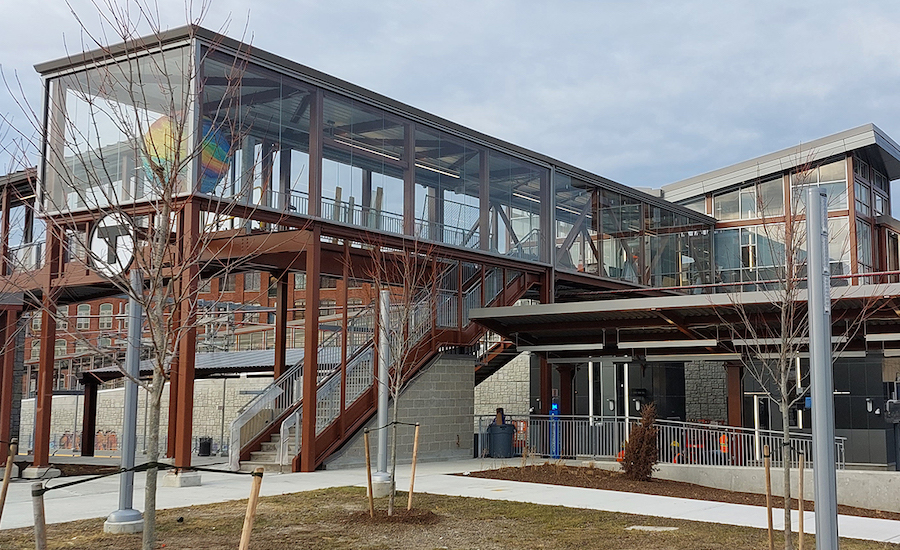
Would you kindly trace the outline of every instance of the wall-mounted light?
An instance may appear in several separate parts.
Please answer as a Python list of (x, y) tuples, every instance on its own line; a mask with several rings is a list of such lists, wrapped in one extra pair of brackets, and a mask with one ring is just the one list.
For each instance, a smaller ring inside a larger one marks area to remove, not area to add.
[(866, 398), (866, 408), (869, 413), (873, 412), (873, 400), (870, 398)]
[(633, 400), (635, 410), (638, 412), (640, 412), (641, 408), (642, 405), (640, 400), (636, 399)]
[(614, 411), (615, 409), (615, 401), (612, 399), (608, 399), (607, 401), (608, 403), (608, 407), (610, 411)]

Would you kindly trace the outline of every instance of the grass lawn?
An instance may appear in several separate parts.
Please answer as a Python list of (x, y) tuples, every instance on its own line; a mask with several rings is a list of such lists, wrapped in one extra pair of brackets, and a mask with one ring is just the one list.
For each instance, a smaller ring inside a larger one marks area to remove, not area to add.
[[(255, 549), (400, 549), (407, 550), (450, 549), (546, 549), (550, 550), (637, 549), (768, 549), (766, 530), (532, 504), (419, 494), (415, 496), (413, 514), (405, 515), (406, 494), (396, 500), (403, 511), (390, 521), (385, 515), (386, 499), (375, 502), (380, 514), (373, 520), (368, 517), (365, 489), (348, 487), (261, 498), (250, 546)], [(245, 500), (161, 511), (158, 515), (160, 547), (176, 549), (202, 549), (237, 548), (246, 506)], [(103, 518), (49, 525), (50, 549), (140, 549), (140, 535), (106, 535), (102, 533)], [(34, 549), (33, 530), (29, 528), (0, 531), (0, 549)], [(900, 549), (898, 545), (842, 539), (843, 550)], [(625, 529), (634, 525), (679, 527), (676, 531), (652, 532)], [(806, 547), (813, 548), (813, 538), (807, 534)], [(776, 534), (776, 548), (783, 545)]]

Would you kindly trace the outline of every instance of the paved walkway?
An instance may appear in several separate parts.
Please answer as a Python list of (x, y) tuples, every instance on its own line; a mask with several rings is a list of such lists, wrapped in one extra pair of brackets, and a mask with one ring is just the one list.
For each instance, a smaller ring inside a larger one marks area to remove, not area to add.
[[(427, 493), (553, 505), (762, 528), (766, 528), (766, 510), (762, 507), (591, 489), (534, 484), (456, 476), (452, 474), (502, 466), (501, 461), (472, 460), (420, 464), (417, 469), (416, 490)], [(111, 477), (49, 492), (44, 496), (47, 522), (55, 523), (83, 519), (105, 517), (118, 506), (118, 477)], [(248, 498), (251, 478), (227, 473), (202, 472), (202, 487), (184, 488), (159, 487), (157, 496), (159, 508), (179, 507)], [(339, 486), (365, 486), (365, 470), (360, 468), (289, 474), (265, 474), (261, 494), (276, 495)], [(839, 516), (839, 536), (887, 542), (900, 543), (900, 521), (844, 516)], [(0, 527), (4, 529), (32, 526), (31, 482), (18, 481), (11, 484)], [(135, 481), (134, 505), (139, 509), (143, 501), (143, 474), (137, 474)], [(398, 475), (398, 487), (405, 491), (409, 485), (409, 466), (402, 466)], [(804, 518), (808, 532), (814, 532), (814, 515), (808, 512)], [(782, 514), (780, 510), (774, 513), (775, 529), (782, 529)], [(48, 482), (51, 487), (77, 478), (58, 479)], [(794, 511), (793, 524), (796, 529), (798, 515)]]

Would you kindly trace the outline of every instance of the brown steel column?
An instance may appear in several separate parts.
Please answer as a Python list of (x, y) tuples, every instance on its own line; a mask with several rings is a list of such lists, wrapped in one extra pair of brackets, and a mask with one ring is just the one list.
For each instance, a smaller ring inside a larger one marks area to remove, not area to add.
[(97, 405), (98, 384), (86, 378), (84, 386), (84, 402), (81, 445), (81, 456), (94, 456), (95, 440)]
[(404, 125), (405, 139), (404, 153), (406, 161), (403, 180), (404, 187), (403, 194), (403, 230), (405, 235), (415, 235), (415, 155), (416, 151), (415, 142), (415, 124), (412, 123)]
[(317, 358), (319, 330), (318, 331), (321, 244), (320, 239), (320, 227), (316, 224), (312, 230), (312, 237), (306, 253), (306, 313), (304, 323), (304, 366), (302, 382), (303, 407), (301, 431), (301, 444), (300, 471), (309, 472), (314, 471), (317, 452), (315, 447), (316, 429), (316, 399), (318, 363)]
[(742, 366), (738, 363), (728, 363), (726, 366), (727, 378), (726, 376), (727, 394), (727, 399), (728, 425), (733, 426), (742, 426), (742, 406), (743, 402), (742, 379)]
[(174, 460), (176, 466), (184, 468), (190, 467), (192, 450), (192, 426), (196, 346), (197, 336), (195, 303), (199, 272), (199, 267), (194, 260), (197, 253), (195, 248), (199, 238), (200, 224), (200, 208), (196, 202), (191, 201), (186, 204), (181, 213), (183, 234), (180, 240), (182, 254), (180, 319), (180, 325), (176, 330), (181, 332), (178, 357), (176, 426)]
[(288, 307), (289, 294), (288, 281), (289, 277), (287, 271), (282, 271), (275, 274), (276, 295), (274, 335), (275, 339), (274, 362), (274, 378), (277, 379), (285, 372), (287, 366), (286, 361), (287, 337)]
[(17, 326), (20, 315), (18, 311), (6, 310), (0, 318), (4, 322), (0, 328), (2, 336), (3, 349), (7, 351), (3, 355), (0, 376), (0, 457), (8, 457), (8, 443), (11, 438), (11, 426), (13, 391), (15, 357)]
[[(552, 371), (550, 365), (544, 355), (539, 355), (540, 363), (540, 414), (549, 414), (552, 398)], [(542, 304), (553, 303), (553, 297), (551, 291), (551, 286), (547, 283), (550, 276), (550, 269), (544, 273), (540, 291), (540, 299)]]
[(61, 231), (57, 226), (50, 224), (47, 229), (47, 248), (45, 257), (48, 274), (43, 290), (41, 320), (41, 327), (35, 422), (34, 458), (33, 467), (49, 467), (50, 428), (52, 405), (53, 381), (55, 357), (56, 318), (53, 313), (57, 311), (56, 296), (57, 290), (52, 286), (60, 267)]
[[(176, 355), (172, 365), (169, 381), (169, 399), (167, 427), (165, 456), (168, 458), (173, 458), (176, 445), (176, 436), (178, 428), (177, 422), (178, 414), (178, 398), (177, 393), (179, 368), (178, 367), (178, 356)], [(178, 326), (177, 317), (173, 321), (173, 326)]]
[(341, 359), (341, 376), (339, 413), (339, 425), (340, 433), (343, 437), (346, 428), (344, 412), (346, 403), (346, 372), (348, 356), (348, 343), (350, 342), (348, 333), (349, 327), (349, 297), (350, 275), (349, 269), (350, 259), (350, 246), (349, 241), (344, 239), (342, 279), (342, 296), (343, 312), (342, 316)]
[(8, 276), (12, 271), (8, 269), (9, 263), (9, 244), (10, 222), (10, 200), (11, 186), (7, 185), (0, 192), (0, 276)]
[(315, 91), (311, 93), (310, 108), (309, 151), (308, 201), (308, 215), (313, 216), (319, 216), (321, 205), (323, 143), (323, 95), (321, 91)]

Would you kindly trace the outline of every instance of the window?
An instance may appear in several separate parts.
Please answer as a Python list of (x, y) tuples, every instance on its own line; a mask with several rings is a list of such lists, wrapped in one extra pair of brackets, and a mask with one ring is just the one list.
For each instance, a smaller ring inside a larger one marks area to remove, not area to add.
[(324, 275), (320, 276), (320, 289), (333, 289), (337, 288), (337, 283), (338, 279), (337, 278)]
[(864, 161), (858, 158), (854, 158), (854, 175), (868, 182), (869, 176), (869, 168), (868, 164)]
[(207, 294), (211, 293), (211, 278), (201, 278), (198, 287), (198, 292), (203, 294)]
[(294, 300), (293, 320), (301, 320), (305, 318), (305, 299)]
[(294, 290), (305, 290), (306, 286), (306, 276), (305, 272), (294, 273)]
[(228, 274), (223, 277), (220, 277), (220, 288), (221, 292), (234, 292), (236, 289), (236, 274)]
[(57, 321), (57, 328), (60, 330), (68, 330), (68, 326), (69, 306), (59, 306), (57, 309), (56, 319)]
[(873, 178), (873, 185), (878, 189), (885, 191), (889, 191), (889, 182), (886, 176), (875, 170), (872, 170)]
[(260, 272), (249, 272), (244, 274), (244, 291), (260, 291)]
[(848, 208), (848, 194), (846, 180), (846, 165), (844, 159), (838, 161), (822, 165), (808, 170), (791, 173), (792, 191), (792, 205), (797, 213), (805, 213), (806, 201), (806, 188), (816, 184), (825, 189), (827, 197), (827, 205), (829, 211), (843, 210)]
[(690, 209), (703, 214), (706, 214), (706, 196), (701, 196), (701, 197), (689, 200), (690, 201), (679, 203), (683, 206)]
[(113, 304), (109, 303), (100, 304), (99, 313), (99, 322), (98, 326), (99, 330), (111, 330), (113, 326)]
[(103, 350), (110, 349), (112, 346), (112, 340), (109, 338), (104, 337), (98, 339), (98, 347)]
[(67, 341), (64, 339), (57, 339), (55, 342), (54, 353), (57, 358), (61, 357), (67, 354)]
[(856, 204), (856, 212), (861, 215), (868, 217), (871, 215), (871, 191), (865, 183), (856, 182), (855, 186)]
[(278, 280), (276, 276), (269, 275), (268, 280), (268, 289), (267, 294), (268, 298), (272, 299), (276, 299), (277, 297), (278, 284)]
[(871, 227), (865, 222), (858, 220), (856, 223), (856, 230), (858, 273), (865, 273), (873, 271), (872, 244), (872, 234)]
[(89, 351), (90, 347), (87, 341), (83, 340), (77, 340), (75, 343), (75, 354), (83, 354)]
[(321, 299), (320, 301), (319, 316), (328, 316), (335, 315), (336, 311), (336, 301), (332, 299)]
[(873, 215), (877, 217), (886, 214), (886, 207), (889, 203), (887, 199), (882, 196), (882, 195), (875, 193), (874, 196)]
[(122, 310), (123, 312), (121, 316), (121, 320), (120, 325), (122, 330), (127, 330), (129, 322), (129, 312), (130, 310), (128, 302), (122, 304)]
[(719, 220), (757, 219), (755, 218), (781, 216), (784, 212), (784, 198), (782, 177), (777, 177), (752, 184), (715, 196), (713, 200), (714, 216)]
[(36, 311), (31, 313), (31, 328), (32, 332), (39, 332), (41, 328), (41, 311)]
[(89, 330), (90, 326), (90, 322), (91, 306), (88, 304), (81, 304), (77, 306), (77, 311), (76, 330)]
[(31, 343), (31, 352), (30, 359), (35, 360), (39, 358), (40, 346), (40, 339), (33, 339)]

